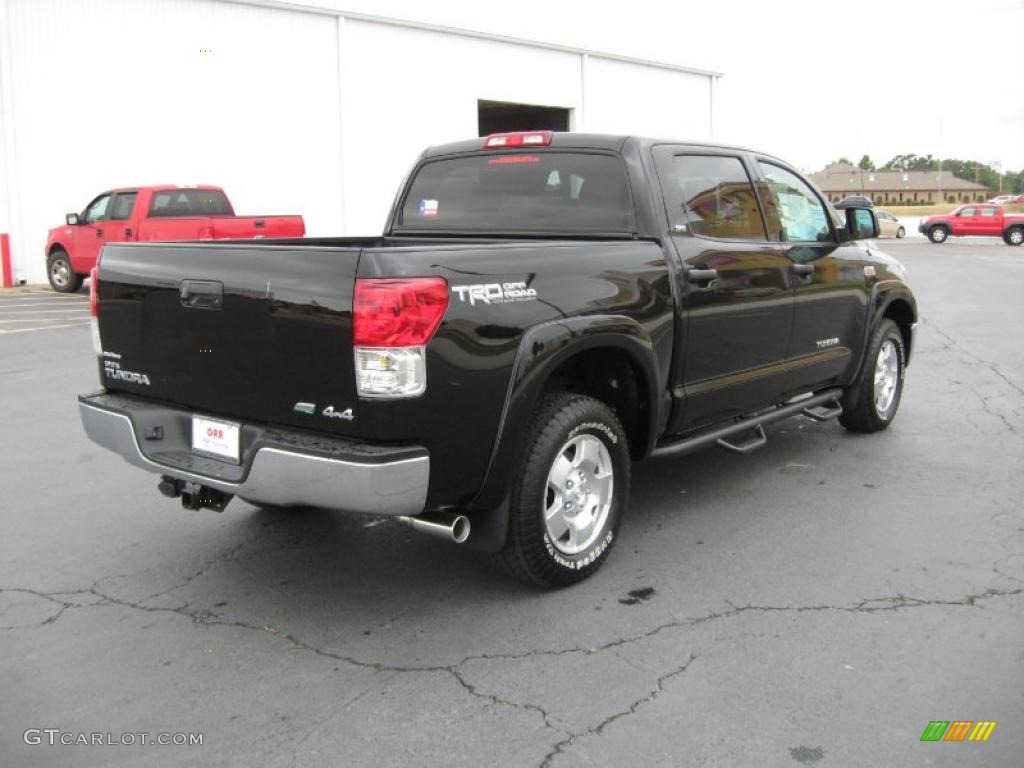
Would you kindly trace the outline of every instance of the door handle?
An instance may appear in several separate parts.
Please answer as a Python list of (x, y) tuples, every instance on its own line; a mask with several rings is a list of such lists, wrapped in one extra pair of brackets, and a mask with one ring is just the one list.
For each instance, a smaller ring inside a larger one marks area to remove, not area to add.
[(811, 264), (794, 264), (791, 268), (792, 272), (800, 277), (805, 278), (812, 276), (814, 271), (814, 266)]
[(688, 281), (692, 283), (709, 283), (718, 277), (718, 271), (715, 269), (687, 269), (685, 274)]
[(190, 280), (183, 280), (180, 285), (180, 299), (182, 306), (187, 308), (206, 309), (223, 309), (223, 283), (216, 281)]
[(101, 228), (97, 228), (96, 231), (96, 237), (99, 238), (103, 237), (104, 233), (103, 229)]
[(124, 236), (127, 237), (131, 237), (132, 235), (132, 229), (127, 227), (124, 231)]

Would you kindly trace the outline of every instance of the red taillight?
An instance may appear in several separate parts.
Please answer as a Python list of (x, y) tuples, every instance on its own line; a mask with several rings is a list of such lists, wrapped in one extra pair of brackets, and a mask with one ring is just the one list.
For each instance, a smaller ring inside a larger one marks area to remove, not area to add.
[(90, 282), (89, 301), (90, 313), (92, 317), (98, 317), (98, 285), (99, 281), (98, 277), (99, 271), (99, 266), (94, 266), (90, 272)]
[(409, 347), (425, 345), (433, 335), (444, 316), (448, 303), (448, 289), (446, 281), (439, 277), (420, 278), (356, 279), (353, 306), (353, 344), (358, 347)]
[(483, 148), (526, 147), (533, 146), (550, 146), (552, 138), (552, 131), (531, 131), (529, 132), (521, 132), (494, 134), (487, 136), (483, 144)]

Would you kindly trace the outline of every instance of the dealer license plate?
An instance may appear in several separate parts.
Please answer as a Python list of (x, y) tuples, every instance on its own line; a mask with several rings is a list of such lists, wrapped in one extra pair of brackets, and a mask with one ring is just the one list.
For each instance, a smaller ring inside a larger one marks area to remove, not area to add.
[(192, 422), (192, 448), (194, 452), (226, 458), (236, 463), (239, 463), (239, 436), (240, 428), (238, 424), (222, 422), (193, 415)]

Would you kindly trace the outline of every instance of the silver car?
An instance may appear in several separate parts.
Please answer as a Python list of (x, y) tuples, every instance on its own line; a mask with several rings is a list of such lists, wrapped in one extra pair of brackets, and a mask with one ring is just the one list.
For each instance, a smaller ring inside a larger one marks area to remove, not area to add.
[(875, 209), (875, 212), (879, 227), (879, 237), (890, 237), (903, 238), (907, 232), (902, 224), (892, 213), (881, 209)]

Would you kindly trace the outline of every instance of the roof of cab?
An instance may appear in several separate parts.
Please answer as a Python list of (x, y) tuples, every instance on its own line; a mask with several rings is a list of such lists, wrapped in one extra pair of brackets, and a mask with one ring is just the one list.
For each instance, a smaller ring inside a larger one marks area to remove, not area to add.
[[(609, 151), (621, 151), (626, 141), (634, 141), (644, 148), (665, 144), (699, 148), (722, 149), (743, 152), (755, 152), (747, 148), (711, 142), (680, 139), (663, 139), (626, 135), (566, 132), (552, 132), (550, 146), (518, 146), (503, 148), (487, 147), (486, 152), (500, 152), (512, 150), (542, 151), (546, 149), (595, 149)], [(480, 151), (484, 151), (485, 136), (428, 147), (424, 152), (421, 159)]]
[(223, 191), (222, 187), (216, 185), (204, 184), (189, 184), (185, 185), (169, 184), (163, 184), (161, 185), (145, 185), (127, 186), (105, 190), (102, 194), (107, 194), (125, 192), (149, 191), (156, 192), (181, 189), (189, 189), (214, 190)]

